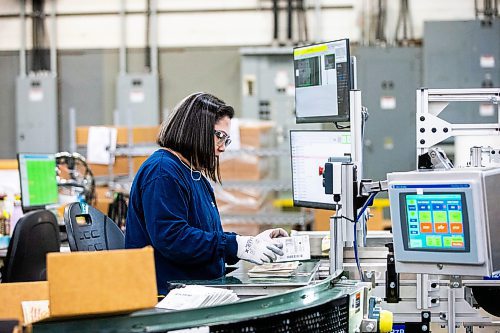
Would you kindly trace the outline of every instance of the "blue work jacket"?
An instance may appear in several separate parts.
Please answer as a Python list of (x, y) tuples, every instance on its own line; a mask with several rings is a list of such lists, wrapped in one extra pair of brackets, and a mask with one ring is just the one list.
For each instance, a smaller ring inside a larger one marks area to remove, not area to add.
[(154, 248), (158, 293), (165, 295), (167, 282), (174, 280), (215, 279), (224, 275), (225, 263), (233, 264), (238, 262), (236, 234), (223, 232), (212, 186), (205, 177), (198, 172), (193, 171), (176, 156), (163, 148), (155, 152), (143, 163), (135, 177), (131, 189), (126, 223), (125, 244), (126, 248), (140, 248), (150, 245)]

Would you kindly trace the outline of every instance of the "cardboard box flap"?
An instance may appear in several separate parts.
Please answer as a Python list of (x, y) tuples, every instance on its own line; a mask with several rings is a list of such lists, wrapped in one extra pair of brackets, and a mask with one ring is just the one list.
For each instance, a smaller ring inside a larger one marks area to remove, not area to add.
[(49, 287), (47, 281), (40, 281), (38, 282), (6, 283), (0, 283), (0, 319), (17, 319), (20, 323), (24, 323), (24, 318), (21, 303), (23, 301), (49, 300)]
[(127, 312), (152, 307), (157, 303), (157, 294), (154, 261), (152, 248), (148, 247), (143, 249), (103, 251), (95, 252), (51, 253), (47, 255), (47, 274), (49, 283), (50, 307), (50, 317), (62, 317), (80, 315), (112, 313)]

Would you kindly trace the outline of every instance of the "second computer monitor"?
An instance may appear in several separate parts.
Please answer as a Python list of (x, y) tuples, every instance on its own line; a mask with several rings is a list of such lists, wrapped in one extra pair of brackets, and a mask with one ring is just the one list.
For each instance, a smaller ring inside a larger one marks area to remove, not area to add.
[(291, 154), (293, 196), (294, 206), (336, 210), (333, 199), (333, 195), (327, 195), (323, 186), (323, 179), (318, 170), (323, 167), (330, 157), (344, 157), (351, 153), (350, 133), (339, 131), (303, 130), (293, 130), (290, 132)]
[(19, 172), (20, 176), (21, 194), (23, 211), (25, 212), (37, 209), (42, 209), (48, 206), (53, 205), (58, 203), (58, 190), (55, 154), (39, 154), (19, 153), (18, 158)]
[(349, 94), (352, 85), (351, 64), (348, 38), (330, 42), (294, 48), (294, 71), (295, 83), (296, 117), (297, 123), (316, 122), (336, 122), (348, 121), (350, 113)]

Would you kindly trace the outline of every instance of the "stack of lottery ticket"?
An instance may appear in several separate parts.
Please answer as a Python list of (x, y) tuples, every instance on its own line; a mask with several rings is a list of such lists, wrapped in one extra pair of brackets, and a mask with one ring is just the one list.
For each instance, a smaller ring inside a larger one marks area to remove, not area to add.
[(294, 262), (278, 263), (271, 263), (260, 265), (255, 266), (250, 270), (248, 272), (248, 276), (251, 278), (263, 278), (280, 277), (285, 278), (290, 277), (294, 274), (296, 270), (299, 265), (299, 261)]
[(303, 235), (302, 236), (282, 237), (273, 239), (273, 242), (278, 242), (282, 244), (283, 248), (284, 255), (278, 257), (276, 262), (281, 262), (301, 260), (307, 260), (311, 258), (310, 251), (309, 235)]

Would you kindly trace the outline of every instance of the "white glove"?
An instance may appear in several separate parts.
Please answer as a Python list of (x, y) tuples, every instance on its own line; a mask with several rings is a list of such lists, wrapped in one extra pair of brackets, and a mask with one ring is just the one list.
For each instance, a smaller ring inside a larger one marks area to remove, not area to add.
[(271, 262), (277, 259), (277, 255), (283, 255), (283, 251), (279, 248), (283, 246), (280, 244), (273, 244), (270, 239), (268, 240), (256, 237), (248, 236), (241, 236), (237, 235), (236, 239), (238, 247), (237, 253), (237, 257), (244, 260), (251, 262), (258, 265)]
[(276, 228), (274, 229), (269, 229), (262, 232), (256, 236), (256, 237), (260, 239), (264, 239), (268, 240), (274, 238), (283, 237), (287, 237), (289, 236), (286, 230), (285, 230), (281, 228)]

